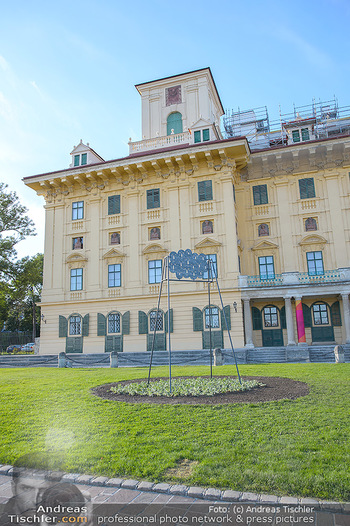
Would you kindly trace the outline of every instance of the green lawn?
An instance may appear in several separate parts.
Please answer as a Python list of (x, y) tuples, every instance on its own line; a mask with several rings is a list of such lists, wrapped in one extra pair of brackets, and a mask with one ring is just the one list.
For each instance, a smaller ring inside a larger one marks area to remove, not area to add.
[[(1, 369), (0, 463), (12, 463), (23, 454), (43, 450), (50, 451), (53, 458), (60, 457), (59, 468), (73, 472), (99, 474), (157, 481), (174, 481), (188, 484), (285, 495), (306, 496), (336, 500), (350, 500), (350, 421), (350, 364), (273, 364), (257, 366), (240, 366), (241, 375), (283, 376), (307, 382), (310, 386), (310, 395), (297, 400), (234, 405), (204, 406), (128, 404), (103, 400), (91, 395), (89, 391), (91, 387), (114, 381), (145, 377), (147, 369)], [(192, 461), (193, 470), (182, 478), (172, 479), (166, 471), (177, 466), (185, 459)], [(176, 368), (172, 369), (176, 375), (193, 375), (208, 374), (208, 367)], [(214, 368), (216, 374), (235, 374), (232, 366)], [(154, 369), (153, 375), (166, 376), (168, 371), (166, 367)]]

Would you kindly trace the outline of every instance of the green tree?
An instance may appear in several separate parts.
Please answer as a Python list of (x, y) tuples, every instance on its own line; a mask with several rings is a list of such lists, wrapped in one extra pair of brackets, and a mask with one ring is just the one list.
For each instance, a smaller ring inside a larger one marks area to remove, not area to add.
[(15, 245), (29, 235), (35, 235), (34, 223), (26, 214), (28, 209), (20, 203), (16, 192), (7, 191), (7, 185), (0, 182), (0, 280), (7, 279), (12, 273), (16, 256)]
[(13, 276), (9, 284), (10, 292), (8, 296), (9, 312), (6, 329), (16, 331), (31, 331), (34, 342), (40, 326), (40, 308), (36, 306), (40, 300), (42, 288), (43, 268), (43, 254), (38, 254), (32, 257), (25, 257), (14, 264), (13, 269)]

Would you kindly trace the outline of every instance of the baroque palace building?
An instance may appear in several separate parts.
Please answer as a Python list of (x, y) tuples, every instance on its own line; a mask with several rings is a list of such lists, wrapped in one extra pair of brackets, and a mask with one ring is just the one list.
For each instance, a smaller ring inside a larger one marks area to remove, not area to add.
[[(224, 115), (222, 131), (220, 124), (224, 111), (210, 68), (195, 71), (137, 85), (142, 103), (142, 141), (129, 143), (128, 157), (105, 161), (88, 145), (81, 143), (71, 151), (72, 161), (68, 169), (27, 177), (23, 182), (45, 198), (46, 227), (40, 352), (46, 354), (61, 352), (145, 351), (150, 349), (152, 331), (157, 323), (156, 349), (165, 351), (167, 330), (172, 331), (172, 350), (195, 350), (209, 347), (209, 309), (206, 283), (171, 282), (171, 307), (169, 328), (166, 301), (162, 300), (160, 317), (155, 317), (164, 257), (172, 251), (187, 249), (210, 256), (216, 269), (234, 346), (240, 348), (288, 346), (291, 352), (312, 344), (350, 343), (350, 211), (350, 118), (339, 109), (336, 102), (313, 104), (282, 118), (274, 131), (265, 108)], [(229, 347), (228, 334), (215, 284), (211, 291), (211, 318), (214, 347)]]

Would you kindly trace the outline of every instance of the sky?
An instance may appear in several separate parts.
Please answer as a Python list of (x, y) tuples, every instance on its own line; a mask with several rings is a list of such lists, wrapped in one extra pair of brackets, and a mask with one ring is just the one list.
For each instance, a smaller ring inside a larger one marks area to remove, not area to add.
[(141, 140), (141, 106), (136, 84), (210, 66), (225, 110), (247, 109), (267, 106), (271, 120), (279, 119), (279, 105), (283, 114), (293, 112), (293, 107), (311, 104), (313, 99), (327, 101), (336, 97), (340, 106), (350, 106), (350, 41), (349, 36), (350, 0), (296, 0), (289, 2), (266, 0), (166, 1), (74, 0), (55, 2), (28, 0), (0, 0), (0, 180), (16, 192), (36, 225), (37, 236), (23, 241), (17, 246), (19, 258), (44, 251), (44, 199), (23, 184), (23, 177), (68, 168), (71, 161), (70, 152), (81, 139), (106, 160), (127, 156), (129, 136), (134, 140)]

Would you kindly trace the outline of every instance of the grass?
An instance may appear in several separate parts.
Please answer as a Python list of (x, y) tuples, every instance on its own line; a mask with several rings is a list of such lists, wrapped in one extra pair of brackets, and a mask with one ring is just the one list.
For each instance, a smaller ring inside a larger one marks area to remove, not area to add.
[[(350, 484), (350, 430), (349, 413), (350, 399), (349, 364), (273, 364), (258, 366), (240, 366), (241, 375), (283, 376), (306, 382), (310, 385), (310, 395), (293, 401), (285, 400), (251, 404), (215, 405), (179, 405), (129, 404), (104, 400), (90, 394), (89, 388), (106, 383), (147, 377), (147, 369), (47, 369), (43, 368), (1, 369), (0, 450), (0, 463), (12, 463), (23, 454), (47, 450), (58, 468), (74, 472), (191, 484), (281, 495), (304, 496), (348, 501)], [(173, 374), (180, 376), (208, 374), (208, 367), (174, 367)], [(215, 375), (234, 374), (233, 366), (215, 368)], [(167, 376), (166, 367), (154, 369), (153, 376)], [(187, 470), (179, 469), (186, 463), (192, 467)]]

